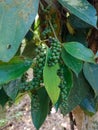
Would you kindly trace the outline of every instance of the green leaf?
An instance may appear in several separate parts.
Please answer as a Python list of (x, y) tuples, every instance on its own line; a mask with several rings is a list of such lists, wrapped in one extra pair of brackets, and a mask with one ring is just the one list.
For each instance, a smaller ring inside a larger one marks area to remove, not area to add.
[(96, 11), (94, 7), (90, 4), (88, 4), (90, 3), (86, 1), (88, 0), (58, 0), (61, 4), (63, 6), (66, 8), (73, 14), (85, 22), (95, 27), (96, 29), (97, 27), (97, 20)]
[(18, 90), (18, 86), (20, 82), (20, 79), (16, 79), (18, 80), (14, 80), (9, 83), (5, 85), (3, 85), (3, 88), (7, 95), (13, 100), (15, 100), (16, 96), (17, 98)]
[(83, 29), (92, 28), (90, 27), (92, 26), (87, 23), (83, 21), (76, 16), (72, 14), (70, 14), (68, 18), (69, 23), (71, 24), (73, 28), (78, 29)]
[(63, 49), (62, 48), (62, 52), (61, 56), (63, 60), (65, 65), (69, 68), (72, 69), (72, 70), (77, 76), (79, 74), (82, 68), (83, 62), (73, 57), (69, 54)]
[(17, 51), (20, 44), (22, 40), (28, 31), (30, 27), (34, 20), (38, 10), (39, 0), (16, 0), (9, 0), (5, 1), (0, 1), (0, 60), (7, 62), (14, 56)]
[(47, 92), (53, 104), (55, 104), (57, 101), (59, 97), (60, 92), (60, 88), (58, 87), (60, 83), (60, 79), (58, 75), (57, 76), (57, 72), (59, 68), (59, 64), (58, 63), (51, 67), (48, 66), (47, 61), (50, 55), (50, 53), (51, 53), (49, 48), (47, 46), (46, 60), (46, 62), (43, 70), (43, 74), (44, 84)]
[(73, 75), (71, 70), (69, 69), (64, 65), (63, 70), (64, 70), (64, 74), (63, 74), (65, 82), (66, 80), (66, 85), (65, 86), (67, 89), (67, 96), (69, 96), (71, 88), (73, 87)]
[(50, 100), (46, 91), (45, 88), (40, 88), (37, 92), (32, 94), (31, 99), (31, 114), (34, 125), (36, 128), (38, 130), (41, 126), (45, 120), (46, 117), (49, 111), (49, 104)]
[(93, 64), (85, 63), (83, 67), (83, 70), (85, 77), (89, 83), (92, 87), (94, 91), (96, 96), (98, 95), (98, 64)]
[(63, 110), (64, 114), (63, 112), (64, 115), (68, 113), (74, 109), (75, 107), (79, 105), (84, 98), (88, 96), (91, 91), (91, 88), (88, 83), (85, 79), (82, 73), (82, 71), (77, 78), (74, 74), (73, 79), (73, 86), (70, 92), (70, 94), (67, 101), (67, 106), (65, 110)]
[(74, 57), (80, 60), (82, 60), (88, 62), (95, 63), (94, 56), (94, 54), (92, 50), (86, 47), (80, 43), (78, 42), (68, 42), (64, 44), (64, 47), (67, 52)]
[(5, 84), (3, 83), (8, 83), (8, 82), (17, 78), (23, 75), (23, 73), (27, 71), (31, 65), (32, 64), (32, 60), (21, 57), (14, 57), (11, 61), (7, 63), (3, 62), (0, 62), (0, 85)]
[(49, 95), (50, 99), (51, 99), (53, 104), (55, 104), (57, 101), (59, 97), (60, 91), (59, 87), (58, 87), (60, 83), (60, 80), (58, 76), (57, 75), (57, 70), (59, 69), (59, 65), (57, 64), (51, 67), (48, 67), (47, 63), (44, 68), (43, 74), (45, 87), (47, 91), (47, 92)]
[(96, 107), (94, 97), (91, 95), (87, 97), (80, 103), (79, 107), (80, 106), (82, 108), (85, 113), (91, 116), (95, 114), (96, 112)]
[(0, 90), (0, 104), (3, 108), (5, 105), (9, 100), (9, 98), (5, 92), (3, 88)]

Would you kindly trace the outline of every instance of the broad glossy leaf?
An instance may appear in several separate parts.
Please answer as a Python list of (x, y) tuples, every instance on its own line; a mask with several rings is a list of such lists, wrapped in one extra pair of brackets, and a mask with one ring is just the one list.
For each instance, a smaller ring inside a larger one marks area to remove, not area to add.
[(81, 72), (77, 78), (74, 74), (73, 79), (73, 86), (70, 92), (70, 94), (68, 98), (67, 104), (68, 104), (65, 110), (63, 110), (63, 113), (64, 115), (68, 113), (73, 110), (76, 106), (80, 104), (83, 99), (89, 95), (91, 89), (89, 85), (85, 79), (82, 73)]
[(65, 65), (69, 68), (72, 69), (73, 73), (74, 71), (77, 76), (80, 72), (82, 68), (83, 62), (82, 61), (75, 58), (69, 54), (63, 49), (62, 50), (62, 54), (61, 55)]
[(62, 5), (63, 6), (69, 10), (72, 14), (76, 15), (76, 16), (84, 21), (89, 24), (97, 28), (97, 20), (96, 11), (94, 7), (90, 4), (88, 4), (90, 3), (86, 1), (88, 0), (58, 0)]
[(2, 0), (1, 2), (0, 0), (0, 60), (1, 60), (5, 62), (9, 61), (15, 54), (16, 53), (21, 42), (24, 37), (28, 31), (30, 27), (34, 20), (37, 13), (38, 9), (39, 0), (7, 0), (6, 1)]
[(68, 19), (73, 28), (78, 29), (84, 29), (91, 28), (91, 25), (90, 25), (82, 20), (80, 19), (76, 16), (72, 14), (68, 17)]
[[(40, 88), (35, 94), (34, 92), (32, 96), (31, 94), (31, 114), (34, 125), (35, 126), (37, 130), (40, 128), (44, 121), (49, 111), (49, 102), (50, 100), (46, 91), (45, 88)], [(34, 97), (35, 96), (37, 97)]]
[(95, 114), (96, 113), (96, 109), (94, 97), (91, 95), (87, 97), (80, 103), (79, 107), (80, 106), (82, 108), (85, 113), (91, 116)]
[(9, 100), (9, 98), (5, 92), (3, 88), (1, 89), (0, 90), (0, 104), (3, 108), (5, 105)]
[(59, 65), (57, 64), (51, 67), (48, 67), (47, 63), (44, 68), (43, 75), (45, 87), (47, 91), (47, 92), (49, 95), (50, 99), (51, 99), (53, 104), (55, 104), (57, 101), (59, 97), (60, 91), (59, 87), (58, 87), (60, 83), (60, 80), (58, 76), (57, 77), (57, 72), (59, 68)]
[(47, 64), (47, 61), (50, 55), (50, 53), (51, 53), (49, 48), (47, 46), (46, 60), (45, 66), (44, 67), (43, 74), (44, 84), (47, 92), (53, 104), (55, 104), (57, 101), (59, 97), (60, 91), (59, 87), (58, 87), (60, 83), (60, 79), (58, 75), (57, 76), (57, 72), (59, 68), (59, 64), (58, 63), (51, 67), (50, 68)]
[(3, 62), (0, 62), (0, 85), (5, 83), (9, 83), (8, 82), (17, 78), (23, 75), (23, 73), (27, 71), (31, 65), (32, 64), (32, 60), (21, 57), (14, 57), (11, 61), (7, 63)]
[(95, 95), (98, 95), (98, 64), (93, 64), (85, 63), (83, 69), (83, 70), (85, 77), (89, 83), (92, 87), (95, 93)]
[(13, 100), (15, 100), (16, 96), (17, 98), (18, 93), (18, 89), (19, 87), (18, 86), (20, 82), (20, 79), (16, 79), (18, 80), (14, 80), (9, 83), (5, 85), (3, 85), (3, 88), (7, 95)]
[(80, 60), (82, 60), (88, 62), (95, 63), (94, 56), (94, 54), (92, 50), (86, 47), (82, 44), (78, 42), (68, 42), (64, 44), (64, 47), (67, 52), (74, 57)]

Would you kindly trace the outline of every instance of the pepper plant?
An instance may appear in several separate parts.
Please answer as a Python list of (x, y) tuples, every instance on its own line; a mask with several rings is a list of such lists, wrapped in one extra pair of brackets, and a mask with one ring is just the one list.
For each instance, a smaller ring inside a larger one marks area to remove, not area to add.
[[(96, 1), (92, 0), (55, 0), (15, 0), (1, 0), (0, 3), (0, 105), (4, 108), (7, 103), (14, 103), (21, 95), (28, 94), (31, 99), (31, 115), (33, 123), (37, 130), (41, 127), (52, 107), (56, 107), (56, 110), (60, 109), (60, 112), (64, 115), (69, 113), (78, 106), (88, 115), (90, 116), (94, 115), (97, 111), (98, 107), (98, 99), (97, 101), (98, 93), (98, 82), (97, 78), (98, 72), (98, 63), (97, 65), (98, 57), (98, 46), (97, 15), (98, 5)], [(27, 79), (27, 71), (29, 68), (33, 68), (33, 79), (29, 81)]]

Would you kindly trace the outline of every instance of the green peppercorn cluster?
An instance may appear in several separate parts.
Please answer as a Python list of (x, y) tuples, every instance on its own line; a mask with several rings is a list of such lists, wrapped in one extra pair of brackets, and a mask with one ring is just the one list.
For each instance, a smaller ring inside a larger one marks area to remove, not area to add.
[(66, 85), (66, 82), (63, 82), (63, 86), (62, 84), (63, 88), (61, 88), (61, 103), (60, 107), (61, 109), (61, 113), (62, 111), (63, 115), (68, 107), (68, 105), (67, 101), (68, 97)]
[(29, 82), (23, 81), (25, 82), (21, 82), (19, 85), (19, 91), (23, 92), (28, 91), (32, 88), (32, 84), (33, 83)]
[(43, 83), (43, 69), (45, 64), (46, 56), (46, 46), (44, 45), (39, 45), (36, 50), (36, 54), (37, 54), (35, 61), (36, 60), (35, 66), (33, 68), (33, 77), (34, 77), (32, 81), (32, 87), (35, 88), (40, 87)]
[(57, 62), (58, 64), (58, 62), (60, 58), (61, 46), (60, 42), (56, 39), (54, 38), (50, 38), (50, 54), (48, 60), (48, 65), (49, 67), (54, 66)]
[(32, 94), (32, 97), (31, 104), (33, 112), (39, 110), (40, 106), (40, 102), (39, 97), (37, 93), (38, 92), (36, 92)]
[(64, 76), (64, 72), (63, 67), (62, 65), (60, 68), (60, 70), (58, 70), (58, 74), (61, 80), (59, 87), (60, 87), (60, 96), (61, 100), (60, 107), (62, 113), (66, 113), (64, 112), (68, 106), (67, 101), (68, 97), (68, 93), (66, 83)]

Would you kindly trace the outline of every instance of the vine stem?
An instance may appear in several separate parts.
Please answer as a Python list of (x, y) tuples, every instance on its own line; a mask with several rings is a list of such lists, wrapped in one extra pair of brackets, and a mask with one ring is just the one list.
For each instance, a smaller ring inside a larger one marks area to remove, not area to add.
[(49, 18), (49, 22), (51, 29), (52, 30), (54, 35), (56, 39), (58, 39), (55, 32), (54, 28)]
[[(50, 20), (51, 19), (48, 19), (50, 27), (53, 33), (55, 38), (58, 39), (53, 26)], [(40, 0), (40, 5), (42, 10), (44, 11), (48, 9), (47, 8), (45, 9), (41, 1)], [(50, 5), (49, 6), (50, 8)]]
[(30, 31), (35, 35), (36, 34), (39, 41), (41, 44), (41, 39), (39, 38), (39, 34), (38, 36), (30, 27)]

